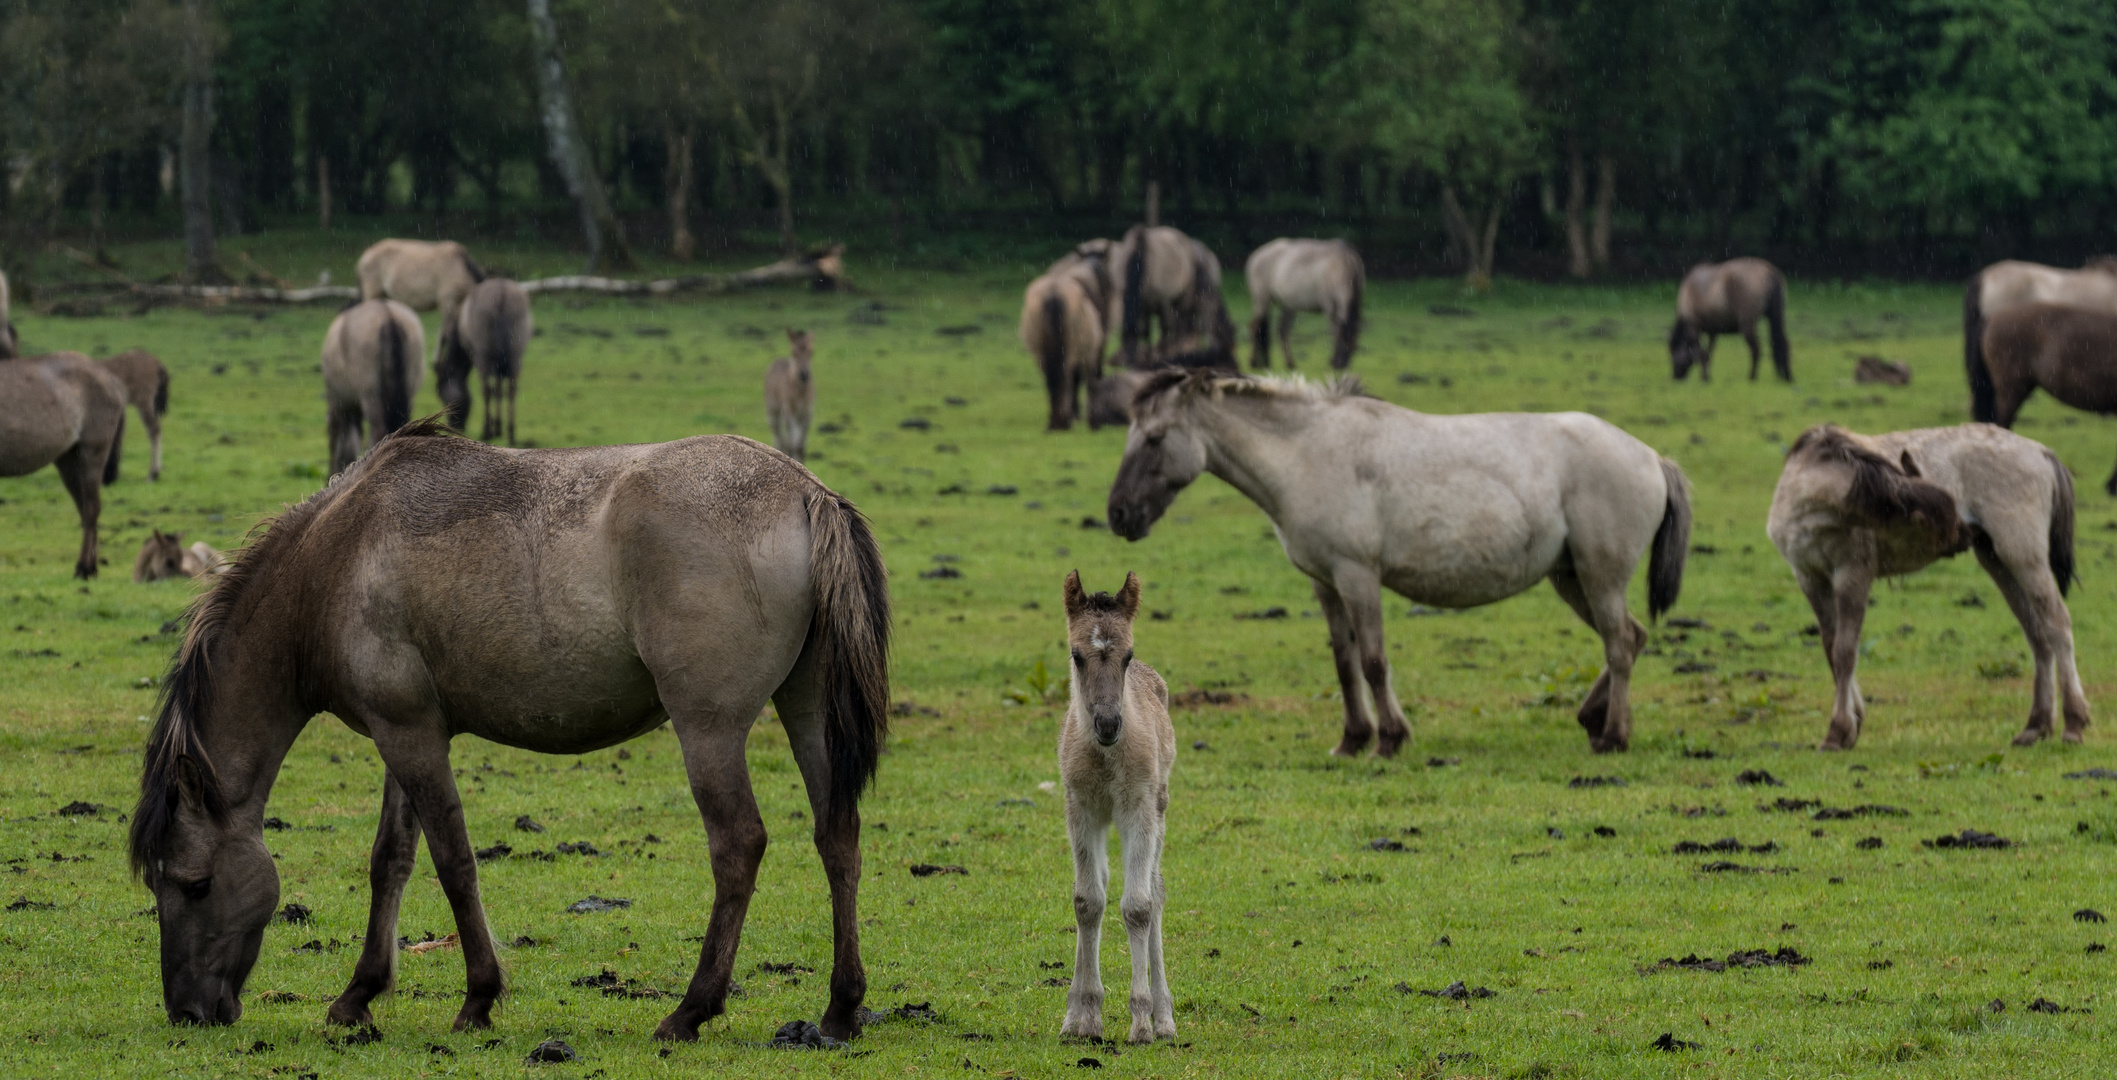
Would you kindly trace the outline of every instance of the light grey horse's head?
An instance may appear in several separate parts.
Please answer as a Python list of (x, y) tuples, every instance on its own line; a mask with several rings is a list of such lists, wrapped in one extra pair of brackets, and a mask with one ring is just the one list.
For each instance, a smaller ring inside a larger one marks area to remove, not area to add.
[(1184, 487), (1194, 481), (1207, 465), (1204, 441), (1195, 427), (1189, 402), (1216, 377), (1210, 372), (1172, 369), (1156, 373), (1139, 389), (1133, 403), (1133, 416), (1125, 452), (1111, 490), (1107, 509), (1109, 525), (1114, 533), (1132, 541), (1145, 537), (1154, 524)]

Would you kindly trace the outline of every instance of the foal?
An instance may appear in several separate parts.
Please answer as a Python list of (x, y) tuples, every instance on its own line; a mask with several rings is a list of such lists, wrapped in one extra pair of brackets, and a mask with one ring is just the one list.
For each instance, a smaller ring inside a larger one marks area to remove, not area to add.
[(1118, 594), (1085, 594), (1076, 571), (1066, 576), (1065, 594), (1072, 668), (1071, 698), (1060, 736), (1059, 755), (1067, 802), (1067, 825), (1075, 863), (1074, 905), (1078, 930), (1075, 968), (1062, 1035), (1099, 1039), (1103, 1033), (1099, 945), (1108, 884), (1108, 832), (1114, 820), (1123, 841), (1124, 893), (1121, 903), (1132, 961), (1130, 1042), (1143, 1043), (1174, 1036), (1173, 1003), (1164, 972), (1161, 928), (1165, 897), (1160, 866), (1175, 740), (1165, 683), (1151, 667), (1133, 661), (1131, 626), (1138, 609), (1140, 582), (1130, 573)]
[(769, 367), (765, 383), (765, 401), (775, 446), (798, 461), (804, 460), (806, 439), (812, 420), (814, 392), (812, 377), (813, 337), (807, 330), (789, 330), (790, 355), (776, 360)]

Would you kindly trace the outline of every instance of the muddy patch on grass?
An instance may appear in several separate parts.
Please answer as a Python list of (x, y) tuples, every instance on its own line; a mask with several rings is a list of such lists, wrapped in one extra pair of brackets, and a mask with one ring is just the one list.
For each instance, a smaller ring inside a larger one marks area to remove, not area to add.
[(1911, 812), (1902, 808), (1879, 804), (1863, 804), (1847, 809), (1825, 807), (1816, 811), (1811, 817), (1815, 821), (1846, 820), (1869, 817), (1909, 817)]
[(596, 975), (579, 977), (571, 980), (570, 986), (597, 989), (605, 996), (633, 1000), (666, 998), (678, 996), (672, 993), (621, 978), (610, 968), (606, 966)]
[(605, 898), (592, 894), (586, 898), (570, 905), (564, 910), (568, 913), (577, 914), (602, 912), (630, 908), (633, 904), (633, 900), (625, 898)]
[(1648, 1045), (1650, 1049), (1666, 1052), (1676, 1052), (1690, 1050), (1700, 1050), (1704, 1047), (1698, 1042), (1675, 1038), (1671, 1032), (1664, 1032), (1655, 1040)]
[(106, 808), (101, 805), (85, 801), (75, 800), (56, 810), (54, 814), (64, 817), (97, 817)]
[(913, 1022), (925, 1024), (937, 1024), (942, 1022), (942, 1017), (929, 1002), (906, 1003), (879, 1011), (870, 1010), (863, 1006), (858, 1013), (859, 1022), (864, 1026), (893, 1022)]
[(1717, 973), (1733, 969), (1804, 966), (1812, 963), (1812, 958), (1807, 957), (1790, 946), (1783, 946), (1775, 951), (1759, 949), (1733, 951), (1723, 959), (1688, 954), (1680, 959), (1664, 957), (1654, 964), (1641, 966), (1636, 969), (1641, 976), (1672, 970), (1700, 971)]
[(1765, 770), (1761, 769), (1750, 769), (1738, 773), (1734, 780), (1737, 784), (1751, 786), (1784, 787), (1784, 783)]
[(1413, 994), (1447, 1000), (1487, 999), (1497, 996), (1497, 992), (1485, 987), (1468, 988), (1464, 980), (1457, 980), (1440, 989), (1427, 989), (1415, 988), (1405, 982), (1398, 982), (1394, 988), (1400, 993)]
[(942, 865), (921, 863), (912, 865), (908, 870), (913, 876), (922, 878), (927, 877), (952, 874), (968, 876), (968, 870), (961, 865)]
[(529, 1065), (567, 1063), (579, 1060), (579, 1052), (561, 1039), (549, 1039), (540, 1043), (528, 1053), (524, 1062)]
[(1195, 688), (1171, 696), (1170, 703), (1172, 707), (1187, 708), (1196, 708), (1209, 705), (1232, 705), (1245, 703), (1250, 700), (1246, 693), (1232, 691)]
[(2003, 849), (2015, 846), (2014, 842), (1990, 833), (1970, 828), (1966, 828), (1956, 835), (1944, 835), (1932, 840), (1921, 840), (1922, 846), (1931, 849)]
[(787, 1050), (831, 1050), (845, 1047), (845, 1042), (825, 1036), (813, 1021), (794, 1020), (780, 1026), (766, 1045), (768, 1049)]
[(1774, 853), (1782, 849), (1773, 841), (1769, 840), (1753, 845), (1746, 845), (1734, 837), (1726, 837), (1707, 843), (1692, 841), (1681, 841), (1670, 849), (1670, 854), (1679, 855), (1718, 853), (1746, 853), (1761, 854)]
[(1566, 786), (1570, 789), (1588, 789), (1608, 787), (1620, 787), (1627, 786), (1627, 781), (1620, 777), (1614, 776), (1592, 776), (1576, 775), (1569, 780)]

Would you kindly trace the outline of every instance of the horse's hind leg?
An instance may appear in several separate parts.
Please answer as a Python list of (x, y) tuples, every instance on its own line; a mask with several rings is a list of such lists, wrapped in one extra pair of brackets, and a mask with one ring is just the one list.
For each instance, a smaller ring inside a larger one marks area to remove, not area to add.
[(1269, 324), (1270, 320), (1269, 298), (1261, 299), (1252, 294), (1253, 315), (1249, 325), (1252, 347), (1250, 366), (1255, 370), (1270, 370)]
[(1281, 305), (1281, 316), (1278, 326), (1278, 335), (1283, 358), (1289, 371), (1295, 367), (1295, 358), (1291, 343), (1291, 332), (1295, 317), (1294, 309)]
[(1864, 565), (1839, 566), (1831, 575), (1811, 574), (1796, 575), (1817, 619), (1820, 639), (1835, 682), (1832, 717), (1820, 750), (1850, 750), (1856, 745), (1864, 724), (1864, 698), (1856, 679), (1859, 646), (1873, 575)]
[(707, 832), (716, 892), (697, 967), (681, 1002), (658, 1026), (653, 1036), (660, 1040), (695, 1041), (699, 1025), (724, 1012), (741, 931), (755, 887), (757, 872), (768, 840), (749, 780), (745, 751), (749, 722), (762, 705), (761, 700), (749, 707), (746, 716), (680, 717), (672, 710), (689, 780)]
[[(1627, 750), (1630, 730), (1629, 681), (1635, 659), (1646, 642), (1646, 630), (1631, 616), (1624, 603), (1628, 573), (1597, 572), (1592, 564), (1584, 575), (1577, 559), (1570, 551), (1560, 567), (1555, 567), (1550, 577), (1560, 594), (1596, 631), (1604, 643), (1605, 667), (1578, 713), (1582, 726), (1590, 731), (1590, 748), (1598, 753)], [(1600, 732), (1594, 731), (1599, 719)]]
[(418, 820), (400, 784), (386, 770), (380, 820), (370, 863), (371, 907), (362, 951), (348, 986), (328, 1009), (327, 1023), (360, 1027), (373, 1022), (368, 1003), (394, 986), (398, 954), (397, 927), (403, 891), (415, 865), (419, 834)]
[[(1585, 696), (1577, 712), (1577, 720), (1592, 742), (1601, 738), (1606, 727), (1611, 677), (1607, 665)], [(1555, 590), (1583, 622), (1591, 628), (1595, 628), (1595, 619), (1569, 556), (1550, 575)]]
[(1313, 579), (1312, 584), (1328, 625), (1335, 668), (1341, 687), (1345, 716), (1342, 742), (1331, 752), (1338, 756), (1354, 756), (1363, 751), (1373, 735), (1373, 726), (1368, 719), (1362, 694), (1362, 684), (1356, 664), (1355, 642), (1351, 618), (1334, 587), (1320, 579)]
[[(2032, 705), (2026, 727), (2012, 739), (2015, 746), (2028, 746), (2049, 737), (2054, 732), (2057, 690), (2066, 690), (2067, 731), (2071, 741), (2079, 741), (2073, 700), (2077, 685), (2077, 673), (2073, 672), (2070, 618), (2047, 569), (2023, 567), (2026, 573), (2015, 573), (2017, 563), (2005, 559), (1987, 538), (1980, 536), (1973, 546), (1980, 563), (1997, 586), (2020, 624), (2033, 655)], [(2079, 698), (2078, 727), (2084, 729), (2087, 720), (2084, 695)]]
[(149, 480), (158, 482), (163, 463), (161, 415), (154, 410), (151, 402), (140, 410), (141, 419), (149, 434), (151, 447), (150, 469)]
[(825, 734), (823, 671), (813, 649), (808, 649), (773, 698), (808, 793), (814, 826), (813, 839), (825, 871), (832, 902), (834, 947), (830, 999), (820, 1026), (828, 1037), (847, 1041), (861, 1033), (859, 1014), (867, 987), (859, 942), (858, 893), (862, 871), (860, 843), (861, 820), (856, 805), (835, 813), (831, 803), (832, 767)]
[(1749, 349), (1750, 357), (1749, 380), (1755, 382), (1758, 377), (1761, 360), (1761, 355), (1758, 338), (1753, 324), (1741, 330), (1743, 338)]
[(70, 448), (53, 462), (77, 509), (83, 532), (81, 544), (74, 573), (76, 579), (91, 579), (98, 575), (98, 546), (97, 525), (100, 513), (100, 491), (108, 448), (101, 454), (92, 453), (83, 442)]

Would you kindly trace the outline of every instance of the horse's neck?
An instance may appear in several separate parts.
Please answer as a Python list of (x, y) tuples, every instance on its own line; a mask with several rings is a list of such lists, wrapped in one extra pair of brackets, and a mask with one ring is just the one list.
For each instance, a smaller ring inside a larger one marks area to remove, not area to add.
[(1277, 521), (1285, 490), (1301, 467), (1303, 432), (1316, 422), (1326, 405), (1320, 402), (1283, 399), (1229, 397), (1219, 409), (1202, 410), (1203, 426), (1207, 434), (1207, 471), (1236, 488)]

